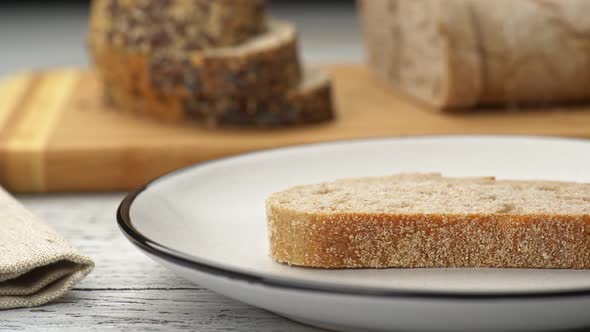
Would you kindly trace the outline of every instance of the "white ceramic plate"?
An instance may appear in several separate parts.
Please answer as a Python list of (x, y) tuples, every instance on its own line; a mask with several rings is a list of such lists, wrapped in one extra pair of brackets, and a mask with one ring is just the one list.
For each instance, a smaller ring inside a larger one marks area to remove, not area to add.
[(400, 138), (339, 142), (293, 147), (253, 153), (198, 165), (163, 176), (125, 199), (118, 212), (119, 224), (129, 239), (152, 258), (186, 278), (227, 296), (305, 323), (342, 331), (437, 330), (552, 330), (590, 326), (590, 270), (444, 269), (327, 270), (290, 267), (276, 263), (269, 257), (264, 202), (268, 194), (296, 185), (350, 177), (383, 175), (401, 172), (440, 172), (449, 176), (491, 175), (508, 179), (546, 179), (590, 182), (590, 141), (531, 137), (441, 137)]

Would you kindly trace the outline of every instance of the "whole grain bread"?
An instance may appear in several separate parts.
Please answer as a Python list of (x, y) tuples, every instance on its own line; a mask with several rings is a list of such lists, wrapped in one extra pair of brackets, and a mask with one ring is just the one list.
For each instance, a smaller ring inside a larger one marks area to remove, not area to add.
[(91, 35), (90, 47), (97, 71), (107, 85), (111, 85), (122, 91), (141, 96), (164, 96), (168, 97), (192, 95), (211, 96), (224, 96), (249, 95), (269, 97), (282, 94), (298, 86), (301, 79), (301, 71), (297, 51), (297, 34), (294, 25), (273, 19), (269, 24), (268, 31), (237, 46), (207, 49), (190, 52), (166, 53), (141, 52), (112, 44), (105, 40), (105, 34)]
[(490, 1), (468, 0), (359, 0), (362, 16), (362, 23), (367, 43), (371, 71), (400, 90), (438, 109), (449, 110), (471, 110), (480, 105), (511, 105), (585, 101), (590, 100), (590, 60), (586, 54), (590, 45), (590, 17), (584, 14), (590, 10), (590, 2), (583, 0), (562, 1), (558, 0), (523, 0), (519, 1), (501, 0)]
[(590, 184), (543, 181), (500, 181), (493, 178), (447, 178), (437, 174), (403, 174), (394, 176), (353, 179), (296, 187), (270, 195), (266, 203), (271, 254), (277, 261), (292, 265), (327, 268), (448, 267), (557, 268), (590, 269)]
[[(297, 46), (297, 31), (292, 24), (266, 17), (264, 10), (266, 1), (258, 0), (251, 1), (243, 0), (190, 1), (172, 0), (157, 2), (142, 0), (97, 0), (93, 2), (88, 43), (95, 70), (103, 84), (105, 100), (113, 106), (170, 120), (194, 119), (213, 127), (220, 125), (271, 127), (322, 122), (333, 118), (330, 79), (318, 69), (309, 70), (303, 75), (299, 60)], [(209, 44), (200, 39), (203, 35), (208, 36)]]

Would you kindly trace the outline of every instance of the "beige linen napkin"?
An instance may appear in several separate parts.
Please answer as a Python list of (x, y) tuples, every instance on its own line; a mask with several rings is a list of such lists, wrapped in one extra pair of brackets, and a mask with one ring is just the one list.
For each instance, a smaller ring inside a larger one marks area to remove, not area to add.
[(53, 230), (28, 211), (0, 187), (0, 309), (40, 306), (63, 295), (92, 270), (94, 263), (90, 258), (82, 254), (68, 243)]

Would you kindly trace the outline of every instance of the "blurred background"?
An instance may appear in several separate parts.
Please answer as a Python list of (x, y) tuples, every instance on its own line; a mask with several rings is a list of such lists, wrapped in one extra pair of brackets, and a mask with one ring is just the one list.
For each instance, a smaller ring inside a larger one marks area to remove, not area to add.
[[(83, 65), (87, 64), (87, 55), (84, 46), (88, 14), (89, 1), (81, 0), (42, 1), (22, 0), (0, 0), (0, 77), (20, 70), (52, 66)], [(287, 19), (296, 23), (301, 37), (301, 52), (305, 60), (317, 63), (328, 62), (361, 62), (363, 58), (363, 50), (354, 0), (271, 0), (271, 13), (278, 17)]]

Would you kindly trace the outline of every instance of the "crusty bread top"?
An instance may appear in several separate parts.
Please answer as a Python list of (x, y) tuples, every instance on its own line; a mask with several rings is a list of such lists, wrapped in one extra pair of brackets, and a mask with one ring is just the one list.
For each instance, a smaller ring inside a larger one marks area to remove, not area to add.
[(342, 213), (425, 214), (503, 214), (522, 215), (539, 214), (590, 215), (590, 184), (543, 181), (497, 181), (493, 177), (481, 178), (451, 178), (443, 177), (439, 174), (402, 174), (393, 176), (338, 180), (334, 182), (299, 186), (273, 194), (269, 198), (266, 204), (282, 206), (281, 208), (310, 213)]

